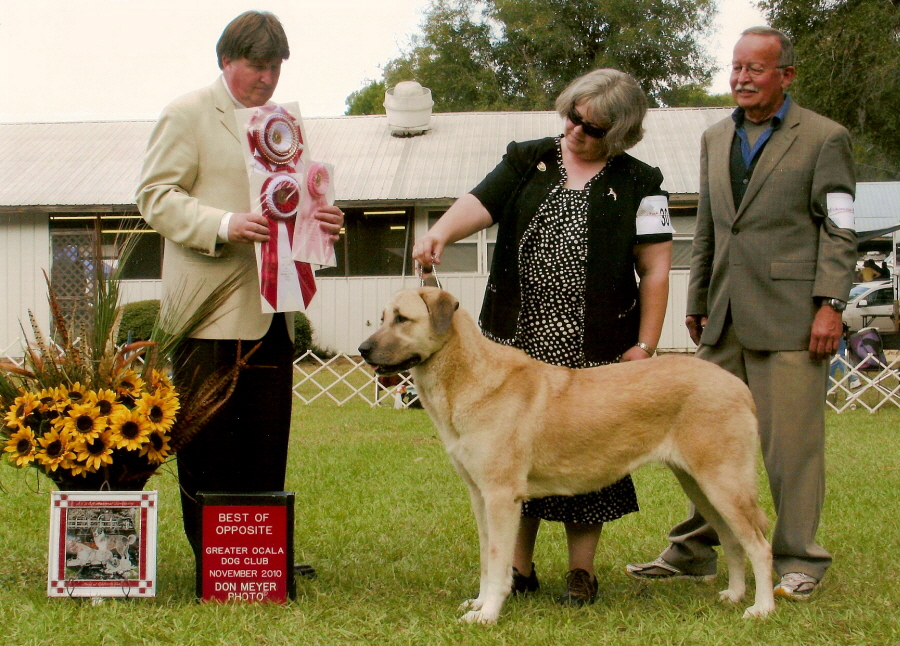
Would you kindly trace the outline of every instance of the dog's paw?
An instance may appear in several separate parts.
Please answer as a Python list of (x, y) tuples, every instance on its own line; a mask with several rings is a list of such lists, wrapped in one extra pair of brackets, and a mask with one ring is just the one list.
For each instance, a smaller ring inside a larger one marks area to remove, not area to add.
[(743, 615), (743, 619), (764, 618), (773, 612), (775, 608), (774, 603), (770, 606), (765, 606), (761, 604), (756, 604), (748, 608), (747, 608)]
[(460, 604), (458, 609), (461, 611), (476, 610), (480, 610), (483, 606), (483, 601), (479, 598), (469, 599), (464, 601)]
[(723, 602), (732, 603), (738, 603), (743, 600), (745, 594), (734, 592), (729, 589), (719, 591), (719, 600)]
[(472, 610), (460, 617), (459, 622), (464, 623), (494, 624), (497, 622), (497, 616), (492, 616), (485, 613), (480, 610)]

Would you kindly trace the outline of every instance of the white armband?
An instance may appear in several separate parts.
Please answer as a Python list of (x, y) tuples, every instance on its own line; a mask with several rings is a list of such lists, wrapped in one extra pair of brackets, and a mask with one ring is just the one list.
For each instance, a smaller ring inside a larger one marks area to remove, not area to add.
[(638, 236), (650, 235), (667, 233), (674, 234), (674, 229), (671, 222), (668, 205), (668, 198), (662, 195), (645, 196), (640, 203), (636, 219)]
[(828, 218), (839, 228), (849, 229), (855, 231), (855, 220), (854, 201), (851, 194), (840, 192), (826, 194)]

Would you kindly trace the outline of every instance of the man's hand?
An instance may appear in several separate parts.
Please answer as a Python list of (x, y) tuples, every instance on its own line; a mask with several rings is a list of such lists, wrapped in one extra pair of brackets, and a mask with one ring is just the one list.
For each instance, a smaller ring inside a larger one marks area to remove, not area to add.
[(811, 360), (821, 360), (828, 359), (837, 352), (843, 329), (841, 313), (836, 311), (829, 305), (824, 304), (819, 307), (812, 326), (809, 352)]
[(269, 240), (269, 231), (267, 219), (262, 214), (246, 213), (233, 213), (228, 224), (228, 240), (232, 243), (251, 243), (256, 242), (263, 243)]
[(332, 205), (323, 205), (317, 211), (313, 213), (313, 217), (319, 221), (322, 231), (328, 234), (332, 243), (336, 243), (339, 239), (339, 235), (344, 222), (344, 214), (339, 208)]
[(689, 332), (691, 338), (695, 344), (700, 345), (700, 338), (703, 330), (707, 323), (708, 317), (701, 315), (688, 315), (685, 320), (685, 324)]

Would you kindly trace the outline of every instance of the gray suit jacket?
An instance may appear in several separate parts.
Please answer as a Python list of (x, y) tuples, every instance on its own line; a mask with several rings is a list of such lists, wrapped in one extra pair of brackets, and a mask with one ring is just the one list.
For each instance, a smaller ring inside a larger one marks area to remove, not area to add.
[[(245, 270), (239, 289), (214, 315), (218, 318), (194, 333), (195, 338), (256, 340), (262, 337), (270, 326), (272, 314), (262, 314), (254, 244), (217, 244), (217, 231), (225, 212), (250, 212), (249, 182), (234, 114), (234, 104), (220, 78), (211, 85), (176, 99), (164, 109), (151, 135), (137, 194), (137, 205), (144, 219), (165, 238), (163, 282), (167, 298), (188, 311), (192, 311), (206, 295), (236, 270)], [(287, 315), (288, 328), (292, 335), (293, 316)]]
[(713, 345), (719, 340), (729, 307), (740, 344), (749, 349), (767, 351), (808, 350), (813, 319), (818, 308), (815, 298), (824, 296), (847, 300), (856, 260), (856, 234), (852, 229), (838, 227), (827, 215), (827, 193), (855, 193), (854, 170), (849, 132), (837, 123), (791, 103), (780, 128), (773, 132), (761, 155), (740, 206), (735, 209), (730, 182), (730, 150), (736, 126), (730, 117), (710, 127), (702, 136), (701, 177), (696, 235), (693, 243), (687, 314), (709, 316), (700, 342)]

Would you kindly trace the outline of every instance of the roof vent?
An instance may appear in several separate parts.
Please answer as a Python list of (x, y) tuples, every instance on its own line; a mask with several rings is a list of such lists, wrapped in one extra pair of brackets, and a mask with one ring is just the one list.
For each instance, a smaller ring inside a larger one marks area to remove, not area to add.
[(431, 109), (434, 103), (432, 99), (431, 90), (423, 87), (416, 81), (403, 81), (386, 91), (384, 104), (392, 136), (401, 137), (410, 137), (423, 134), (431, 128)]

